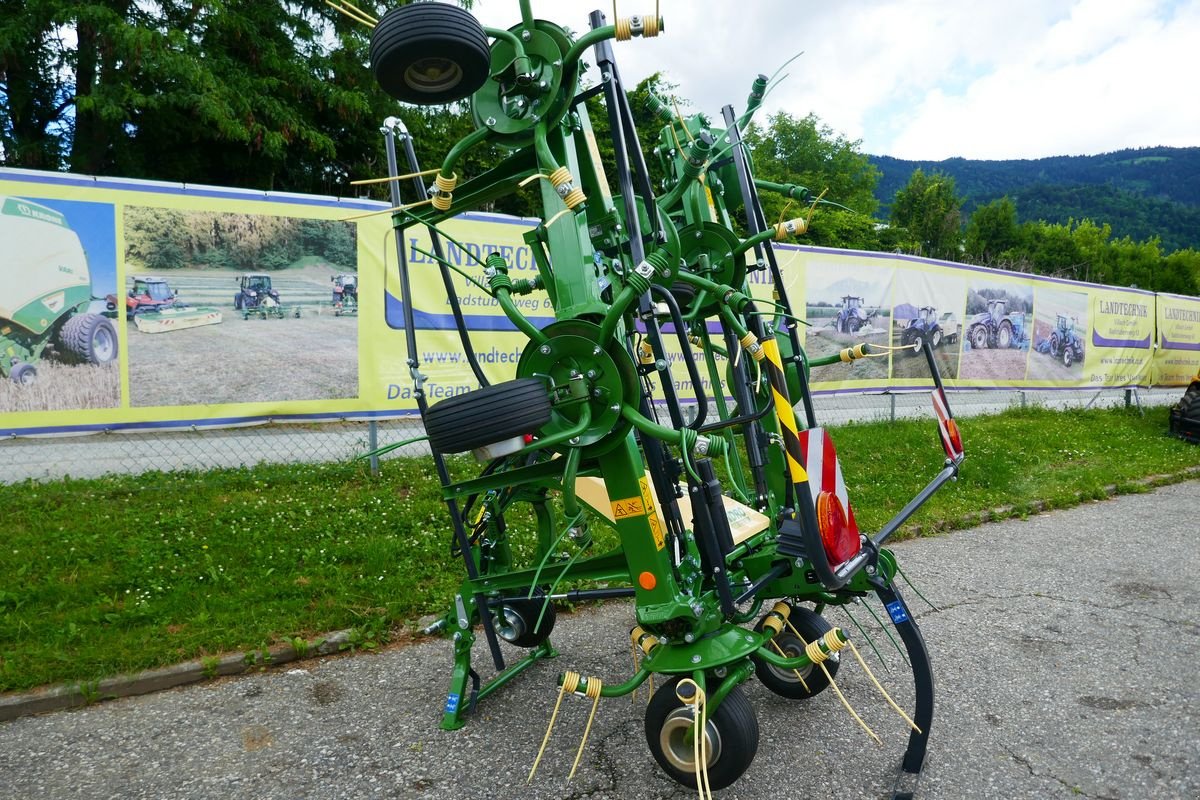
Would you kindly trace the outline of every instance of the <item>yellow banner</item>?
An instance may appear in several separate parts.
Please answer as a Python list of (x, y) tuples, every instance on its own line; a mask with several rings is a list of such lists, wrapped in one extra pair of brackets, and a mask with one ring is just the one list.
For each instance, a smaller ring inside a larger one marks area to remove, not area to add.
[[(7, 246), (0, 267), (0, 435), (246, 424), (261, 421), (384, 417), (415, 414), (417, 382), (430, 404), (479, 386), (456, 325), (434, 244), (425, 228), (404, 231), (399, 252), (390, 217), (381, 203), (0, 169), (0, 232)], [(1200, 367), (1200, 299), (1036, 277), (894, 254), (865, 253), (783, 245), (775, 248), (786, 293), (800, 322), (799, 335), (810, 360), (865, 342), (874, 357), (812, 368), (811, 387), (820, 392), (928, 387), (928, 366), (915, 346), (928, 340), (949, 387), (1094, 387), (1186, 383)], [(527, 342), (484, 288), (483, 262), (494, 252), (506, 260), (513, 282), (536, 277), (538, 262), (524, 238), (537, 221), (469, 213), (444, 224), (439, 254), (452, 265), (448, 290), (458, 297), (479, 368), (492, 383), (512, 378)], [(659, 398), (666, 383), (684, 401), (696, 397), (687, 354), (672, 326), (665, 325), (665, 370), (650, 375)], [(689, 346), (696, 373), (711, 406), (726, 393), (728, 358), (716, 354), (708, 364), (699, 347)], [(747, 253), (748, 283), (760, 315), (776, 307), (769, 274)], [(514, 303), (538, 328), (553, 322), (553, 309), (544, 290), (514, 295)], [(407, 353), (399, 254), (408, 261), (417, 352)], [(708, 326), (717, 345), (727, 345), (716, 325)]]
[(1186, 385), (1195, 378), (1200, 367), (1200, 298), (1187, 297), (1160, 293), (1157, 297), (1157, 322), (1158, 328), (1157, 347), (1154, 357), (1154, 384), (1170, 386)]

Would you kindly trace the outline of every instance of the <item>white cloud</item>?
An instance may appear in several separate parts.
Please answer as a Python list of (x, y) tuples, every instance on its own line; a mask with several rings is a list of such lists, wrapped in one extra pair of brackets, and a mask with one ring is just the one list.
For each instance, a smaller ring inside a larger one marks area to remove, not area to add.
[[(785, 111), (800, 117), (812, 111), (837, 130), (862, 141), (864, 151), (913, 158), (1004, 158), (1099, 152), (1133, 146), (1200, 144), (1200, 109), (1187, 82), (1200, 75), (1200, 0), (1011, 0), (1005, 3), (960, 2), (956, 0), (869, 0), (865, 2), (800, 4), (783, 0), (734, 3), (661, 0), (666, 29), (661, 37), (613, 44), (622, 74), (629, 87), (653, 71), (662, 71), (696, 109), (717, 115), (725, 103), (743, 109), (750, 82), (803, 49), (805, 53), (785, 70), (791, 76), (770, 94), (764, 112)], [(599, 7), (611, 18), (612, 5), (595, 0), (533, 0), (534, 14), (583, 33), (589, 11)], [(475, 13), (489, 26), (509, 27), (519, 21), (518, 5), (511, 0), (476, 0)], [(653, 0), (618, 0), (620, 14), (652, 13)]]

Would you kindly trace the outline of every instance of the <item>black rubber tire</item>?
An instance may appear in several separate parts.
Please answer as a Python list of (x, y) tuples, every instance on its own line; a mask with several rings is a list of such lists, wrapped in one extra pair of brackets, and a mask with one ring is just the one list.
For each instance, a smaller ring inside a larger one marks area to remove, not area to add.
[[(419, 105), (436, 105), (450, 103), (469, 97), (485, 84), (490, 74), (490, 53), (488, 39), (482, 26), (472, 14), (459, 6), (438, 2), (417, 2), (395, 8), (385, 14), (373, 31), (369, 51), (372, 70), (381, 88), (394, 99)], [(441, 81), (423, 86), (412, 81), (417, 77), (411, 72), (420, 62), (435, 59), (451, 73)]]
[(989, 338), (986, 328), (980, 324), (972, 328), (968, 334), (968, 338), (973, 350), (982, 350), (987, 344)]
[(1068, 344), (1064, 346), (1062, 354), (1062, 360), (1065, 367), (1070, 368), (1074, 360), (1073, 350), (1072, 345)]
[(37, 374), (37, 370), (33, 365), (26, 362), (19, 362), (12, 367), (9, 377), (15, 384), (23, 386), (27, 386), (36, 382)]
[(497, 384), (443, 400), (429, 408), (425, 422), (430, 445), (440, 453), (457, 453), (471, 450), (518, 436), (536, 432), (551, 419), (551, 403), (545, 384), (537, 378), (524, 378)]
[(1194, 442), (1200, 441), (1200, 386), (1193, 384), (1169, 413), (1169, 427), (1171, 432), (1189, 441)]
[(64, 323), (59, 334), (60, 341), (66, 350), (81, 362), (96, 364), (108, 363), (117, 359), (117, 337), (114, 327), (108, 319), (98, 314), (85, 313), (74, 315)]
[(234, 309), (238, 311), (243, 310), (243, 297), (241, 293), (237, 293), (234, 298)]
[(847, 322), (848, 331), (851, 333), (856, 333), (864, 326), (864, 322), (856, 317), (851, 316)]
[[(518, 598), (507, 600), (503, 606), (495, 609), (495, 618), (503, 625), (508, 622), (506, 610), (511, 611), (520, 624), (503, 627), (496, 633), (504, 640), (518, 647), (531, 648), (541, 644), (550, 636), (556, 621), (556, 612), (553, 600), (546, 606), (544, 596), (529, 598)], [(541, 624), (537, 625), (538, 615), (542, 615)], [(545, 605), (545, 613), (541, 614)]]
[[(726, 696), (714, 713), (709, 714), (706, 727), (711, 749), (707, 773), (710, 787), (715, 790), (724, 788), (735, 782), (749, 767), (756, 754), (759, 740), (759, 728), (753, 709), (740, 687), (734, 687)], [(676, 676), (656, 691), (647, 708), (645, 719), (646, 738), (653, 757), (667, 774), (682, 785), (695, 789), (697, 780), (690, 743), (684, 743), (684, 736), (693, 725), (691, 715), (676, 695), (676, 687), (681, 678)], [(673, 762), (664, 751), (664, 746), (672, 748), (687, 763), (682, 767)]]
[(1049, 354), (1056, 359), (1060, 353), (1060, 341), (1057, 333), (1052, 333), (1049, 338)]
[[(799, 671), (804, 683), (797, 678), (794, 671), (785, 671), (758, 658), (754, 658), (757, 677), (764, 686), (777, 695), (791, 699), (804, 700), (815, 696), (829, 687), (829, 681), (824, 671), (814, 665)], [(802, 643), (787, 627), (773, 639), (789, 658), (804, 653), (805, 644), (819, 639), (833, 627), (823, 617), (806, 607), (792, 606), (790, 621), (803, 639)], [(836, 676), (840, 663), (840, 655), (835, 653), (824, 663), (830, 675)], [(754, 628), (761, 631), (762, 620)]]

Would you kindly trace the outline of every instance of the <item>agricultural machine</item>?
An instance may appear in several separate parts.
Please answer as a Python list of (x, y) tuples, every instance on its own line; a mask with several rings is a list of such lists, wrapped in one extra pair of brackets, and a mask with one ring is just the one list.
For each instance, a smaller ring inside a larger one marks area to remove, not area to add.
[(357, 276), (353, 274), (340, 273), (329, 278), (333, 283), (332, 300), (335, 316), (352, 315), (358, 315), (358, 293)]
[(1189, 442), (1200, 443), (1200, 371), (1190, 383), (1183, 396), (1169, 412), (1169, 430), (1175, 435)]
[(1064, 366), (1069, 367), (1076, 362), (1082, 362), (1084, 354), (1084, 345), (1082, 337), (1075, 330), (1076, 319), (1059, 314), (1056, 320), (1056, 327), (1048, 338), (1048, 346), (1049, 354), (1055, 358), (1061, 357)]
[(242, 313), (243, 319), (249, 319), (251, 315), (264, 319), (271, 317), (280, 318), (286, 316), (300, 317), (300, 306), (285, 309), (281, 302), (279, 292), (272, 287), (272, 281), (269, 275), (261, 273), (244, 273), (239, 280), (239, 290), (234, 299), (234, 308)]
[[(484, 28), (466, 9), (423, 1), (395, 8), (378, 20), (349, 5), (343, 12), (372, 27), (371, 66), (382, 88), (401, 102), (430, 105), (470, 99), (476, 129), (453, 146), (436, 169), (421, 171), (412, 139), (396, 117), (385, 122), (401, 301), (411, 378), (448, 510), (451, 551), (463, 559), (466, 575), (446, 614), (427, 630), (448, 635), (455, 655), (441, 726), (461, 728), (485, 699), (541, 659), (551, 658), (556, 601), (632, 597), (632, 671), (615, 679), (567, 671), (558, 676), (558, 698), (587, 697), (594, 713), (601, 698), (627, 696), (657, 676), (645, 717), (646, 743), (661, 769), (681, 784), (718, 789), (732, 784), (749, 767), (757, 749), (758, 724), (741, 684), (755, 676), (783, 702), (805, 702), (832, 684), (841, 653), (857, 652), (846, 632), (827, 621), (823, 612), (875, 595), (883, 605), (912, 667), (916, 703), (895, 797), (910, 797), (924, 758), (933, 712), (933, 678), (923, 637), (899, 590), (897, 561), (885, 542), (938, 488), (956, 476), (964, 453), (930, 347), (925, 345), (945, 462), (924, 488), (877, 533), (859, 532), (830, 434), (816, 425), (808, 369), (883, 354), (889, 348), (861, 343), (823, 359), (806, 356), (772, 244), (807, 230), (806, 217), (768, 225), (757, 196), (760, 189), (810, 201), (805, 188), (757, 180), (741, 136), (771, 83), (759, 75), (741, 115), (726, 105), (719, 124), (701, 113), (684, 118), (667, 103), (652, 100), (659, 128), (654, 151), (668, 177), (656, 195), (614, 55), (613, 41), (655, 37), (664, 29), (658, 14), (606, 21), (601, 11), (590, 14), (590, 30), (575, 39), (563, 26), (533, 17), (529, 0), (520, 1), (520, 21), (508, 29)], [(527, 340), (511, 380), (492, 383), (479, 366), (443, 248), (445, 221), (516, 191), (537, 196), (539, 220), (524, 234), (537, 268), (529, 277), (513, 277), (514, 266), (497, 251), (477, 258), (468, 271)], [(480, 388), (429, 405), (421, 372), (412, 284), (406, 235), (416, 226), (430, 232), (428, 256), (447, 291), (466, 360)], [(607, 116), (616, 170), (611, 182), (599, 155), (587, 103), (593, 97)], [(686, 419), (666, 348), (678, 349), (695, 393), (696, 415)], [(482, 175), (464, 177), (462, 156), (486, 144), (509, 154)], [(541, 328), (523, 314), (513, 297), (532, 294), (549, 298), (555, 319)], [(451, 478), (444, 455), (471, 451), (485, 464), (476, 478)], [(474, 650), (480, 634), (497, 672), (485, 680)], [(591, 88), (581, 86), (582, 59), (589, 53), (600, 77)], [(399, 176), (397, 140), (411, 168)], [(512, 664), (502, 642), (524, 650)]]
[(918, 316), (910, 321), (901, 334), (901, 345), (907, 348), (909, 353), (914, 355), (924, 348), (926, 341), (932, 349), (938, 348), (944, 340), (957, 334), (948, 334), (939, 321), (936, 308), (928, 306), (924, 306), (918, 309)]
[(94, 302), (88, 261), (79, 238), (60, 212), (24, 198), (0, 198), (0, 240), (7, 244), (6, 254), (0, 262), (0, 375), (19, 384), (31, 384), (37, 379), (36, 363), (50, 346), (60, 356), (85, 363), (100, 364), (116, 360), (119, 342), (111, 321), (103, 314), (91, 312)]
[(987, 302), (987, 311), (974, 316), (969, 324), (967, 337), (972, 349), (981, 350), (985, 347), (1004, 350), (1014, 347), (1020, 347), (1025, 335), (1025, 314), (1021, 312), (1007, 313), (1007, 300), (990, 298)]
[(843, 296), (841, 306), (834, 320), (836, 329), (840, 333), (856, 333), (862, 328), (870, 324), (871, 320), (878, 314), (877, 310), (870, 311), (862, 306), (865, 298), (854, 296)]
[[(132, 319), (139, 331), (150, 333), (167, 332), (220, 323), (223, 317), (218, 309), (211, 308), (192, 308), (178, 299), (178, 292), (171, 289), (165, 279), (154, 277), (134, 277), (133, 284), (126, 296), (127, 315)], [(115, 299), (110, 295), (110, 304), (115, 306)]]

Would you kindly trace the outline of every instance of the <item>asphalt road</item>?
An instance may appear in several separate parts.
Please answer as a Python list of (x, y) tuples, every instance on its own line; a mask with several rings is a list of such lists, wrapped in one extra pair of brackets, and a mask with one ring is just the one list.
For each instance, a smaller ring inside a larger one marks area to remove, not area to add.
[[(940, 610), (934, 611), (907, 594), (933, 652), (938, 696), (927, 767), (917, 795), (925, 800), (992, 798), (1199, 798), (1200, 794), (1200, 513), (1200, 481), (896, 546), (902, 568)], [(481, 704), (478, 716), (460, 732), (439, 731), (450, 645), (440, 639), (372, 655), (333, 658), (219, 682), (0, 724), (0, 798), (417, 798), (689, 798), (696, 794), (672, 783), (656, 768), (644, 741), (641, 705), (624, 698), (602, 701), (578, 774), (566, 780), (590, 702), (568, 697), (543, 764), (530, 787), (525, 782), (556, 696), (554, 675), (567, 668), (616, 680), (629, 674), (629, 605), (612, 603), (560, 618), (555, 640), (562, 657), (542, 664)], [(885, 743), (873, 745), (828, 692), (803, 704), (778, 699), (753, 680), (745, 686), (762, 730), (758, 755), (744, 777), (719, 798), (873, 798), (886, 796), (906, 739), (905, 726), (877, 697), (855, 662), (845, 661), (838, 677), (844, 692)], [(863, 650), (903, 706), (911, 701), (910, 679), (884, 636), (875, 636), (893, 672), (885, 673), (867, 647)], [(863, 610), (855, 615), (869, 631), (879, 628)]]

